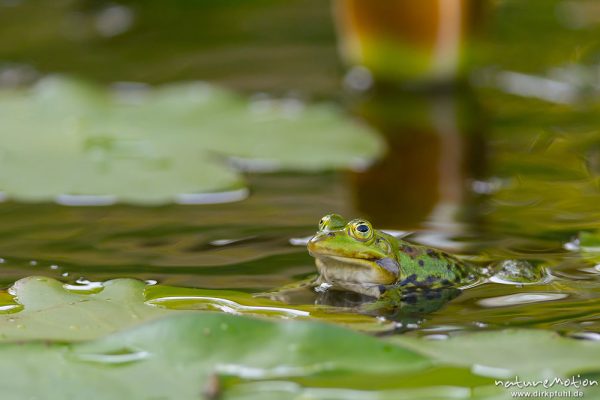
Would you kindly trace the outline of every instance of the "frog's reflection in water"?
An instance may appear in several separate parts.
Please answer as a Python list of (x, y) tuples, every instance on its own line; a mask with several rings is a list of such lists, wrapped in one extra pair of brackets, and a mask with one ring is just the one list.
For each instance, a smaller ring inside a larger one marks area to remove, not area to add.
[(413, 288), (405, 288), (396, 290), (389, 290), (386, 295), (378, 299), (370, 296), (348, 291), (314, 289), (314, 278), (309, 278), (301, 282), (275, 292), (265, 293), (264, 297), (289, 304), (313, 304), (330, 308), (332, 312), (349, 312), (385, 318), (386, 320), (399, 322), (400, 330), (412, 324), (418, 324), (430, 314), (442, 309), (446, 304), (461, 294), (462, 290), (455, 287), (450, 287), (433, 289)]
[(461, 289), (450, 287), (448, 288), (403, 290), (386, 297), (378, 299), (368, 296), (352, 292), (330, 290), (317, 294), (315, 304), (351, 309), (359, 313), (376, 316), (403, 323), (405, 325), (418, 323), (429, 314), (441, 309), (446, 303), (460, 295)]

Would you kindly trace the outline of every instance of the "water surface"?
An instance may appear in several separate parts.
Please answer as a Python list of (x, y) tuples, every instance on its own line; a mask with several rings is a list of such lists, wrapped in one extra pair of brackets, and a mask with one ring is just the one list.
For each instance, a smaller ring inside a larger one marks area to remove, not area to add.
[[(292, 93), (303, 101), (321, 98), (335, 101), (378, 132), (389, 148), (385, 156), (359, 171), (342, 170), (300, 174), (289, 171), (246, 175), (251, 195), (245, 200), (224, 204), (196, 205), (75, 207), (50, 203), (0, 202), (0, 284), (5, 289), (20, 278), (35, 275), (52, 276), (76, 288), (124, 276), (145, 280), (156, 289), (148, 291), (149, 301), (159, 306), (331, 320), (358, 328), (441, 338), (453, 331), (525, 327), (549, 329), (582, 338), (597, 339), (600, 293), (600, 252), (576, 246), (581, 232), (600, 232), (600, 122), (594, 77), (598, 52), (592, 40), (594, 26), (574, 29), (555, 18), (560, 2), (529, 2), (535, 14), (520, 2), (505, 2), (489, 25), (486, 65), (474, 73), (472, 87), (440, 92), (384, 90), (365, 95), (349, 94), (342, 90), (343, 71), (337, 55), (333, 23), (328, 5), (322, 1), (254, 2), (241, 6), (239, 1), (193, 7), (176, 1), (167, 16), (159, 3), (125, 1), (117, 11), (107, 2), (65, 1), (32, 6), (29, 1), (0, 3), (0, 36), (13, 37), (30, 26), (25, 44), (12, 40), (0, 41), (0, 85), (20, 85), (57, 71), (101, 82), (130, 81), (153, 83), (204, 79), (251, 93), (268, 92), (275, 96)], [(330, 212), (369, 218), (380, 229), (402, 231), (409, 240), (445, 249), (482, 265), (508, 259), (521, 259), (548, 267), (553, 278), (547, 283), (522, 286), (488, 283), (467, 290), (435, 311), (394, 318), (359, 317), (336, 301), (308, 291), (267, 305), (257, 295), (301, 282), (315, 273), (315, 267), (301, 240), (314, 232), (321, 216)], [(105, 12), (118, 12), (122, 26), (100, 26)], [(568, 96), (558, 96), (545, 85), (561, 87)], [(589, 43), (574, 54), (574, 43)], [(204, 37), (193, 27), (203, 25)], [(10, 304), (5, 291), (0, 298)]]

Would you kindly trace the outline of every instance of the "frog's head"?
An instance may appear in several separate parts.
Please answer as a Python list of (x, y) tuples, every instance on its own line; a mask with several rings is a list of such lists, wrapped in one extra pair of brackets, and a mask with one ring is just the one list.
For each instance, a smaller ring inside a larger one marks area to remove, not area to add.
[(355, 219), (348, 222), (338, 214), (329, 214), (322, 218), (319, 224), (319, 230), (308, 243), (309, 253), (315, 258), (317, 267), (323, 279), (328, 282), (373, 285), (392, 284), (397, 280), (399, 273), (399, 263), (396, 255), (395, 242), (391, 236), (378, 230), (373, 229), (371, 223), (363, 219)]

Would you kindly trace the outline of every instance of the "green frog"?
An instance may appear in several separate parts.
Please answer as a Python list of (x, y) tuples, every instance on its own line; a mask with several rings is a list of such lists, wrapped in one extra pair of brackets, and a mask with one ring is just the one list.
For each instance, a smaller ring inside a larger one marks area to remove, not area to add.
[(371, 223), (363, 219), (346, 220), (338, 214), (329, 214), (320, 219), (318, 232), (310, 239), (307, 245), (309, 253), (314, 257), (319, 275), (314, 284), (318, 290), (331, 289), (358, 293), (379, 299), (417, 290), (438, 290), (446, 288), (466, 288), (490, 280), (505, 283), (524, 284), (541, 282), (549, 276), (543, 267), (536, 267), (525, 261), (507, 260), (485, 268), (478, 267), (440, 250), (404, 241), (372, 227)]

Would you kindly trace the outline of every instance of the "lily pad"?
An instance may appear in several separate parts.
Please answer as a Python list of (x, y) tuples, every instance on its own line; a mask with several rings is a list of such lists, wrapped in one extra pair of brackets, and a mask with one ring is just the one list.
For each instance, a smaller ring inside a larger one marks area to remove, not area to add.
[(446, 340), (425, 340), (408, 336), (394, 337), (391, 341), (434, 358), (441, 363), (460, 366), (469, 366), (496, 378), (511, 378), (515, 376), (536, 378), (569, 376), (574, 374), (600, 370), (600, 343), (594, 341), (578, 340), (563, 337), (554, 332), (542, 330), (509, 329), (505, 330), (455, 335)]
[[(520, 380), (561, 377), (567, 374), (598, 371), (598, 343), (566, 339), (540, 331), (506, 331), (493, 334), (469, 334), (444, 341), (435, 341), (413, 338), (397, 338), (387, 341), (328, 324), (305, 321), (276, 321), (216, 313), (196, 312), (163, 318), (93, 341), (70, 344), (45, 342), (5, 343), (0, 345), (0, 383), (5, 396), (16, 399), (42, 398), (47, 399), (76, 398), (85, 392), (89, 399), (133, 398), (138, 399), (213, 399), (301, 399), (389, 399), (404, 398), (427, 399), (510, 399), (511, 390), (495, 383), (515, 378), (507, 372), (519, 374)], [(590, 395), (594, 387), (581, 389)], [(521, 366), (512, 367), (527, 358)], [(542, 349), (548, 350), (548, 354), (541, 354)]]
[[(302, 319), (317, 318), (354, 327), (372, 324), (362, 315), (354, 319), (321, 306), (293, 306), (239, 292), (154, 286), (127, 279), (108, 281), (100, 287), (76, 288), (49, 278), (30, 277), (19, 281), (10, 289), (16, 300), (10, 309), (10, 298), (2, 296), (4, 314), (0, 316), (0, 386), (5, 397), (17, 399), (41, 398), (48, 399), (76, 398), (84, 392), (90, 399), (133, 398), (196, 399), (200, 397), (232, 399), (296, 399), (300, 398), (331, 399), (363, 398), (386, 399), (406, 398), (423, 399), (510, 399), (510, 390), (496, 384), (519, 376), (521, 380), (566, 377), (579, 374), (593, 378), (600, 370), (600, 346), (597, 342), (568, 339), (547, 331), (521, 330), (459, 334), (442, 341), (403, 336), (380, 339), (341, 327)], [(279, 317), (254, 319), (232, 313)], [(598, 388), (584, 388), (589, 395)], [(207, 312), (199, 310), (218, 310), (226, 312)]]
[[(433, 373), (438, 370), (427, 357), (375, 338), (331, 325), (302, 321), (275, 322), (217, 313), (196, 313), (170, 317), (147, 323), (132, 330), (117, 333), (96, 341), (73, 344), (50, 343), (0, 344), (0, 379), (3, 395), (12, 399), (37, 398), (52, 399), (75, 398), (83, 394), (90, 399), (130, 398), (135, 399), (189, 399), (208, 398), (256, 398), (271, 392), (271, 398), (301, 398), (303, 391), (324, 379), (333, 379), (335, 385), (312, 388), (311, 398), (349, 398), (339, 396), (381, 390), (385, 393), (412, 392), (459, 394), (470, 396), (469, 382), (458, 382), (454, 385), (439, 386), (440, 382), (447, 382), (453, 378), (466, 378), (482, 384), (482, 380), (460, 368), (447, 369), (439, 380)], [(412, 379), (426, 383), (425, 387), (412, 385)]]
[(54, 279), (43, 277), (28, 277), (18, 281), (9, 289), (13, 296), (0, 296), (0, 341), (28, 340), (32, 339), (70, 341), (94, 339), (116, 331), (136, 325), (148, 320), (176, 313), (199, 311), (213, 311), (285, 319), (318, 319), (350, 327), (361, 331), (378, 332), (394, 330), (394, 322), (381, 321), (374, 317), (350, 312), (344, 309), (319, 305), (291, 305), (242, 292), (162, 286), (147, 286), (144, 282), (131, 279), (119, 279), (108, 281), (88, 291), (76, 286), (65, 285)]
[(58, 280), (42, 277), (29, 277), (17, 281), (10, 291), (15, 297), (15, 303), (2, 306), (3, 311), (0, 315), (0, 341), (8, 341), (38, 339), (67, 341), (93, 339), (138, 324), (146, 320), (157, 318), (176, 312), (145, 304), (144, 289), (146, 285), (143, 282), (131, 279), (119, 279), (105, 282), (96, 293), (84, 293), (66, 289)]
[[(3, 167), (0, 173), (0, 190), (9, 197), (25, 201), (57, 201), (66, 204), (109, 204), (119, 201), (135, 203), (165, 203), (174, 201), (184, 203), (218, 202), (243, 198), (246, 187), (237, 168), (260, 170), (317, 170), (364, 165), (380, 153), (383, 145), (372, 132), (345, 117), (337, 108), (328, 104), (306, 104), (294, 99), (278, 100), (263, 98), (249, 100), (230, 91), (203, 83), (171, 85), (153, 89), (140, 85), (131, 85), (110, 91), (88, 84), (64, 78), (48, 77), (28, 89), (0, 91), (0, 157)], [(201, 196), (213, 192), (227, 192), (221, 196)]]

